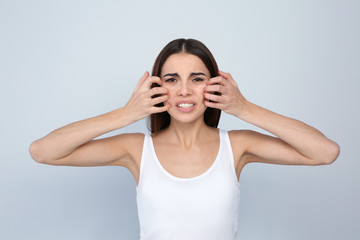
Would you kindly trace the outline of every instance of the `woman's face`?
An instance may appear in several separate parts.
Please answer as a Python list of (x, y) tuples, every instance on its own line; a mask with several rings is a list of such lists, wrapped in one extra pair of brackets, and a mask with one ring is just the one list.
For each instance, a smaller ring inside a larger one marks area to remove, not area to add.
[(183, 122), (192, 122), (202, 117), (207, 107), (203, 104), (204, 98), (203, 94), (206, 83), (210, 78), (210, 72), (200, 58), (194, 55), (186, 53), (178, 53), (170, 56), (165, 62), (162, 68), (160, 77), (163, 83), (163, 87), (167, 88), (169, 92), (169, 99), (166, 101), (172, 105), (168, 112), (173, 119)]

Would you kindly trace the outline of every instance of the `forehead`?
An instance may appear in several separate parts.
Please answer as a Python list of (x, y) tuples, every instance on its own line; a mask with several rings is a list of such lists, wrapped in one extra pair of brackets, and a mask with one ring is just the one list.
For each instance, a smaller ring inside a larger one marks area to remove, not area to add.
[(200, 71), (206, 73), (204, 74), (210, 75), (210, 74), (207, 68), (200, 58), (194, 55), (186, 53), (176, 53), (178, 54), (173, 54), (167, 58), (162, 68), (161, 75), (172, 72), (173, 73), (185, 73), (198, 72)]

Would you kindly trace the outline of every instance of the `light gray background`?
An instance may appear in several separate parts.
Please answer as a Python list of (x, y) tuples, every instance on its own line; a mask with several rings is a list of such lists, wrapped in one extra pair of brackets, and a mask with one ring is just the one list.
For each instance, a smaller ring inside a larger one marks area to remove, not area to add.
[[(124, 105), (130, 96), (138, 80), (146, 70), (150, 71), (156, 56), (166, 43), (180, 37), (199, 39), (207, 45), (213, 53), (221, 69), (232, 74), (244, 94), (250, 101), (279, 113), (299, 119), (317, 128), (341, 145), (341, 155), (333, 165), (315, 167), (251, 164), (244, 168), (241, 178), (241, 198), (237, 239), (257, 240), (270, 239), (284, 240), (359, 239), (359, 176), (360, 160), (358, 154), (359, 146), (360, 34), (360, 1), (341, 0), (257, 1), (148, 1), (50, 1), (0, 0), (0, 107), (1, 112), (0, 201), (0, 239), (9, 240), (28, 239), (47, 240), (138, 239), (139, 233), (135, 194), (135, 182), (128, 170), (118, 167), (98, 167), (92, 168), (58, 167), (37, 164), (28, 155), (28, 146), (32, 141), (63, 125), (107, 112)], [(227, 130), (248, 128), (262, 131), (224, 113), (219, 126)], [(111, 134), (126, 132), (146, 132), (145, 121), (143, 120)]]

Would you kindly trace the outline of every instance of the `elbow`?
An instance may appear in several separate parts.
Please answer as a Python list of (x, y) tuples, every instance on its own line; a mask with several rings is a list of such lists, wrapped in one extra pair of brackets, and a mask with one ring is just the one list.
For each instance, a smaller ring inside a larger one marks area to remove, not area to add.
[(34, 160), (38, 163), (40, 163), (45, 164), (46, 162), (45, 160), (42, 156), (41, 151), (41, 147), (38, 141), (35, 141), (31, 143), (29, 148), (29, 152), (33, 160)]
[(327, 147), (325, 156), (326, 156), (323, 161), (323, 165), (329, 165), (335, 162), (335, 161), (338, 157), (340, 153), (340, 146), (335, 142), (331, 141), (331, 142), (328, 147)]

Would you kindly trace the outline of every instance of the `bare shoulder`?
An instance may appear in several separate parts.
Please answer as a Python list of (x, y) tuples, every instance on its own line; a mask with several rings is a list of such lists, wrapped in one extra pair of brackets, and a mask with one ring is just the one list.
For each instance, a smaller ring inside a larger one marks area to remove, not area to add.
[(140, 162), (142, 149), (145, 135), (142, 133), (124, 133), (108, 138), (113, 149), (116, 151), (116, 149), (128, 154), (126, 154), (114, 165), (119, 165), (127, 167), (131, 166), (135, 164), (136, 165)]
[(126, 148), (130, 154), (133, 152), (140, 151), (140, 153), (143, 145), (145, 135), (142, 133), (125, 133), (115, 136), (116, 141), (120, 142), (122, 146), (126, 147)]
[(260, 133), (250, 130), (230, 130), (232, 131), (228, 131), (229, 137), (231, 144), (233, 152), (235, 164), (235, 168), (239, 179), (239, 177), (241, 172), (245, 165), (255, 159), (257, 157), (247, 152), (248, 146), (257, 138), (256, 136), (260, 135)]
[(250, 130), (230, 130), (232, 131), (228, 131), (229, 137), (231, 141), (231, 142), (236, 143), (236, 145), (240, 144), (243, 145), (247, 143), (257, 136), (257, 135), (261, 134), (260, 133)]
[(123, 140), (127, 143), (128, 147), (129, 153), (137, 162), (140, 162), (141, 155), (143, 146), (144, 140), (145, 135), (142, 133), (131, 133), (127, 134), (124, 134), (124, 138)]
[(128, 156), (123, 159), (123, 161), (122, 166), (126, 167), (131, 173), (133, 176), (136, 183), (137, 185), (139, 181), (140, 171), (140, 164), (142, 155), (142, 151), (144, 142), (145, 135), (142, 133), (129, 133), (127, 134), (123, 134), (119, 137), (123, 143), (125, 143), (127, 147)]
[(244, 159), (249, 159), (249, 153), (248, 151), (251, 146), (255, 146), (256, 145), (260, 142), (264, 142), (264, 140), (269, 140), (274, 138), (272, 137), (255, 131), (249, 130), (233, 130), (228, 132), (232, 147), (233, 147), (234, 151), (237, 151), (238, 155), (237, 156)]
[(248, 142), (249, 136), (253, 134), (253, 131), (249, 130), (230, 130), (232, 131), (228, 131), (228, 133), (232, 148), (235, 160), (236, 161), (240, 159), (243, 155), (245, 151), (248, 144)]
[(135, 147), (134, 145), (141, 143), (144, 139), (144, 134), (142, 133), (123, 133), (111, 137), (95, 140), (93, 141), (99, 141), (104, 142), (107, 144), (111, 145), (116, 148), (121, 148), (125, 150), (131, 149)]
[(114, 136), (114, 140), (115, 138), (117, 141), (121, 141), (125, 143), (127, 144), (125, 145), (130, 145), (134, 143), (138, 143), (143, 141), (144, 139), (144, 134), (142, 133), (124, 133)]

